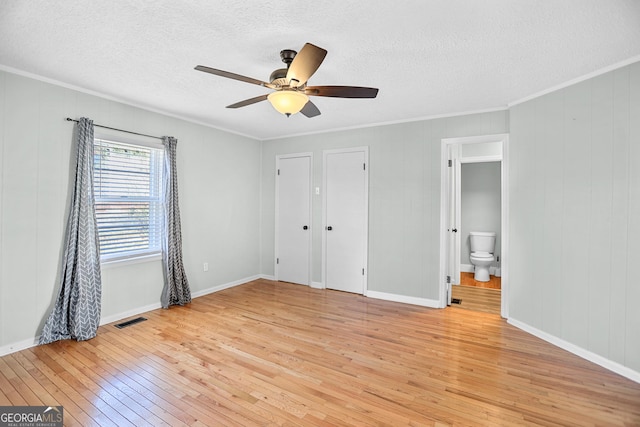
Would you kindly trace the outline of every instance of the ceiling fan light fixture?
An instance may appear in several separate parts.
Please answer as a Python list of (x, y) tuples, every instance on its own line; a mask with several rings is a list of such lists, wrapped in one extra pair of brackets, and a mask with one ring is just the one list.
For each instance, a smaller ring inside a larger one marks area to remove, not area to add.
[(270, 77), (270, 83), (238, 74), (201, 65), (195, 66), (196, 70), (231, 79), (260, 86), (274, 90), (274, 92), (243, 100), (227, 106), (226, 108), (234, 109), (254, 104), (268, 99), (275, 109), (288, 117), (299, 112), (307, 118), (315, 117), (321, 115), (320, 111), (314, 103), (310, 101), (308, 96), (314, 96), (340, 98), (375, 98), (378, 92), (377, 88), (350, 86), (307, 86), (308, 79), (317, 71), (328, 51), (310, 43), (306, 43), (299, 52), (289, 49), (281, 51), (281, 59), (288, 66), (273, 72)]
[(267, 98), (273, 107), (279, 112), (288, 116), (300, 112), (309, 100), (308, 96), (298, 91), (286, 90), (280, 90), (269, 94)]

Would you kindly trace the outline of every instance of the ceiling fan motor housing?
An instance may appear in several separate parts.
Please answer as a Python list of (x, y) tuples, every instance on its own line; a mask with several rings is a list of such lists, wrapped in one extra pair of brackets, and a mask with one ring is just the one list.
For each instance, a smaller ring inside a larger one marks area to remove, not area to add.
[(277, 86), (282, 86), (287, 84), (286, 79), (286, 77), (288, 69), (286, 68), (281, 68), (283, 69), (278, 69), (272, 72), (269, 79), (270, 83), (271, 83)]
[(272, 72), (269, 79), (270, 83), (279, 86), (283, 86), (289, 84), (286, 80), (286, 76), (290, 65), (297, 54), (296, 50), (285, 49), (280, 52), (280, 56), (282, 61), (287, 65), (287, 68), (278, 69)]

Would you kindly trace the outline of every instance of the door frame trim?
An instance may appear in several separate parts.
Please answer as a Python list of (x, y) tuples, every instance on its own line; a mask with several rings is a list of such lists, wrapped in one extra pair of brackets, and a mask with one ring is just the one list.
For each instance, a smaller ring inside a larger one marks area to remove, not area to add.
[(508, 180), (509, 174), (509, 133), (484, 135), (454, 138), (442, 138), (441, 143), (441, 181), (440, 214), (440, 261), (439, 284), (439, 299), (441, 308), (447, 307), (446, 292), (447, 233), (446, 231), (448, 191), (447, 164), (447, 149), (449, 145), (456, 145), (495, 142), (501, 142), (502, 148), (502, 155), (500, 160), (493, 156), (488, 156), (481, 158), (474, 157), (465, 159), (462, 163), (472, 163), (482, 161), (501, 161), (501, 167), (501, 289), (501, 317), (509, 319), (508, 297), (509, 293), (509, 199), (509, 184)]
[(309, 196), (310, 194), (308, 210), (309, 228), (310, 236), (309, 236), (308, 259), (308, 269), (307, 286), (311, 286), (312, 280), (312, 253), (313, 231), (312, 221), (313, 191), (313, 152), (303, 152), (301, 153), (295, 153), (276, 155), (275, 158), (275, 209), (274, 250), (274, 277), (277, 282), (279, 279), (279, 265), (277, 261), (279, 254), (279, 207), (280, 187), (278, 179), (278, 171), (280, 167), (280, 160), (285, 159), (307, 157), (309, 158)]
[(326, 228), (327, 224), (327, 194), (326, 190), (327, 186), (327, 156), (330, 154), (335, 154), (355, 152), (363, 152), (365, 159), (365, 184), (364, 195), (365, 203), (364, 224), (365, 228), (364, 239), (364, 272), (362, 295), (366, 296), (368, 289), (368, 258), (369, 246), (368, 242), (369, 238), (369, 225), (368, 221), (369, 213), (369, 146), (360, 146), (347, 148), (323, 150), (323, 169), (322, 184), (323, 188), (322, 195), (322, 280), (321, 284), (322, 288), (326, 288), (326, 242), (327, 232)]

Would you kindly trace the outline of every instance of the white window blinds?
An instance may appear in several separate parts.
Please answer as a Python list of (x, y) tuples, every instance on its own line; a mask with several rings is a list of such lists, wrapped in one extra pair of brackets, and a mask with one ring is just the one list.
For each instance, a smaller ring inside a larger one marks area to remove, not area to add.
[(110, 259), (159, 252), (161, 248), (162, 220), (162, 164), (163, 150), (155, 148), (99, 139), (94, 140), (94, 188), (101, 257), (105, 259)]

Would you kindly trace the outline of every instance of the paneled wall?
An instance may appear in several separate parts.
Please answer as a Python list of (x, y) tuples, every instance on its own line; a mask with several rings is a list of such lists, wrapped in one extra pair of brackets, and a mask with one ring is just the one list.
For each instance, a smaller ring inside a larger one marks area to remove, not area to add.
[[(0, 74), (0, 352), (28, 344), (37, 336), (55, 297), (68, 200), (73, 126), (63, 118), (87, 116), (102, 124), (155, 135), (172, 135), (178, 138), (178, 164), (185, 264), (194, 294), (260, 275), (274, 275), (275, 155), (302, 152), (314, 152), (313, 187), (320, 187), (321, 194), (313, 197), (313, 282), (321, 282), (322, 150), (367, 145), (370, 151), (369, 236), (369, 291), (437, 301), (439, 292), (440, 162), (441, 138), (510, 133), (509, 175), (510, 221), (509, 309), (512, 319), (640, 373), (640, 311), (635, 306), (640, 299), (640, 287), (634, 277), (635, 260), (640, 259), (640, 130), (640, 64), (637, 63), (501, 111), (304, 136), (260, 142), (6, 72)], [(112, 317), (158, 304), (163, 279), (159, 261), (103, 267), (103, 317)], [(203, 262), (209, 263), (209, 272), (203, 272)]]
[[(185, 267), (194, 293), (259, 274), (259, 187), (260, 143), (253, 140), (6, 72), (0, 73), (0, 352), (27, 345), (38, 335), (57, 293), (57, 283), (69, 194), (73, 123), (65, 121), (65, 117), (89, 117), (99, 124), (155, 135), (172, 135), (178, 139), (178, 166)], [(122, 264), (103, 268), (103, 318), (114, 317), (159, 303), (163, 280), (160, 260), (136, 264)], [(203, 262), (209, 262), (209, 272), (203, 272)]]
[(640, 290), (636, 268), (640, 253), (640, 63), (636, 63), (512, 107), (511, 111), (510, 180), (510, 314), (513, 319), (634, 370), (640, 373)]
[(262, 164), (262, 213), (261, 272), (267, 275), (274, 275), (275, 197), (275, 155), (302, 152), (314, 152), (313, 187), (320, 187), (321, 194), (312, 197), (313, 227), (312, 280), (319, 283), (322, 278), (321, 265), (322, 233), (322, 151), (328, 149), (362, 146), (369, 146), (369, 255), (368, 290), (402, 296), (437, 300), (439, 296), (439, 274), (441, 142), (442, 138), (508, 133), (508, 111), (494, 112), (319, 134), (267, 141), (263, 141)]

